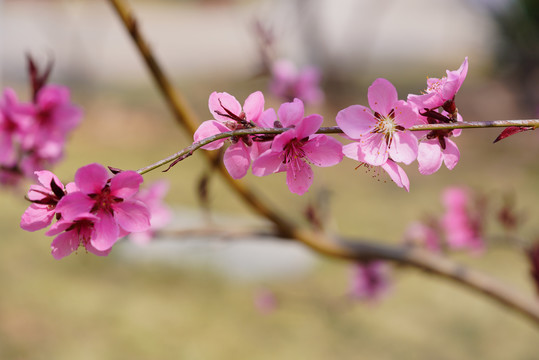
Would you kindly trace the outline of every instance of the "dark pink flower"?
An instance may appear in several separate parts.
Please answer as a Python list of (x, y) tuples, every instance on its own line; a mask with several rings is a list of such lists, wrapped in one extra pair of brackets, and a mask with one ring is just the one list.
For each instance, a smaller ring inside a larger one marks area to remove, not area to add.
[(468, 69), (468, 59), (467, 56), (457, 71), (453, 71), (447, 70), (447, 76), (440, 78), (429, 78), (427, 81), (427, 89), (425, 90), (425, 94), (419, 95), (410, 94), (408, 97), (408, 101), (415, 104), (420, 110), (427, 109), (431, 110), (443, 106), (448, 101), (454, 101), (455, 96), (463, 83), (466, 77)]
[(95, 233), (92, 244), (97, 250), (102, 251), (108, 250), (121, 237), (130, 232), (137, 232), (149, 230), (150, 224), (150, 214), (145, 204), (135, 198), (143, 179), (141, 175), (133, 171), (123, 171), (110, 178), (108, 172), (102, 165), (95, 163), (79, 168), (75, 175), (75, 183), (79, 191), (67, 194), (59, 202), (55, 211), (60, 214), (65, 221), (74, 221), (81, 216), (89, 213), (99, 217), (93, 224)]
[(418, 150), (417, 138), (410, 132), (406, 131), (407, 128), (418, 123), (418, 115), (406, 102), (399, 100), (396, 89), (388, 80), (380, 78), (374, 81), (368, 91), (368, 98), (371, 109), (360, 105), (353, 105), (340, 111), (337, 115), (336, 122), (348, 137), (358, 142), (364, 155), (364, 161), (371, 165), (378, 166), (386, 163), (389, 158), (396, 162), (402, 162), (408, 165), (416, 159)]
[(390, 287), (389, 268), (387, 263), (382, 261), (377, 260), (364, 263), (356, 263), (353, 268), (350, 285), (350, 294), (353, 298), (358, 300), (375, 302), (383, 298), (388, 292)]
[(129, 235), (129, 239), (139, 244), (145, 244), (151, 241), (156, 231), (162, 228), (168, 224), (172, 217), (172, 213), (169, 207), (165, 204), (163, 200), (168, 190), (169, 186), (167, 181), (162, 180), (153, 183), (148, 188), (142, 189), (137, 193), (136, 198), (146, 204), (150, 212), (150, 222), (151, 226), (148, 230), (141, 232), (136, 232)]
[(270, 91), (275, 95), (292, 102), (294, 98), (298, 98), (307, 103), (315, 104), (320, 102), (324, 99), (324, 94), (320, 86), (320, 72), (316, 67), (310, 66), (299, 71), (294, 64), (286, 60), (279, 60), (274, 63), (272, 69), (272, 78), (270, 84)]
[[(250, 95), (245, 101), (243, 108), (235, 97), (225, 92), (221, 93), (214, 92), (210, 95), (209, 102), (209, 109), (216, 120), (210, 120), (203, 122), (194, 134), (194, 142), (199, 141), (211, 136), (225, 132), (254, 127), (273, 127), (276, 116), (273, 109), (264, 110), (264, 98), (262, 92), (258, 91)], [(253, 141), (255, 137), (251, 136), (243, 136), (241, 137), (234, 137), (229, 140), (231, 144), (225, 152), (223, 161), (225, 166), (232, 177), (236, 179), (242, 178), (246, 175), (252, 161), (260, 154), (269, 148), (269, 143), (265, 142)], [(202, 147), (207, 150), (214, 150), (223, 146), (226, 140), (221, 139)]]
[(441, 220), (441, 225), (445, 231), (447, 244), (452, 248), (457, 249), (467, 248), (477, 253), (481, 253), (484, 249), (484, 242), (482, 236), (482, 227), (480, 214), (473, 214), (471, 211), (471, 203), (469, 194), (466, 189), (457, 187), (451, 187), (443, 191), (442, 200), (445, 207), (446, 211)]
[(51, 171), (44, 170), (42, 171), (36, 171), (35, 174), (40, 185), (31, 185), (26, 197), (32, 203), (23, 214), (20, 223), (21, 228), (27, 231), (36, 231), (47, 227), (52, 221), (56, 213), (56, 206), (62, 197), (68, 192), (72, 192), (76, 190), (74, 183), (69, 183), (66, 190), (63, 184)]
[(255, 176), (265, 176), (276, 172), (287, 171), (286, 181), (291, 192), (301, 195), (308, 191), (313, 181), (313, 173), (310, 164), (322, 167), (332, 166), (337, 164), (343, 159), (342, 144), (333, 138), (326, 135), (315, 135), (323, 121), (322, 116), (315, 114), (304, 117), (304, 106), (301, 100), (295, 98), (294, 102), (282, 104), (278, 111), (280, 121), (285, 128), (292, 128), (276, 136), (272, 143), (271, 148), (258, 157), (253, 163), (252, 170)]
[(70, 254), (75, 251), (81, 246), (89, 252), (99, 256), (105, 256), (110, 253), (111, 248), (104, 250), (98, 250), (94, 245), (97, 235), (95, 228), (95, 222), (100, 220), (96, 215), (89, 214), (81, 214), (73, 220), (69, 221), (61, 219), (52, 226), (46, 235), (51, 236), (57, 235), (51, 244), (51, 251), (54, 258), (58, 260)]

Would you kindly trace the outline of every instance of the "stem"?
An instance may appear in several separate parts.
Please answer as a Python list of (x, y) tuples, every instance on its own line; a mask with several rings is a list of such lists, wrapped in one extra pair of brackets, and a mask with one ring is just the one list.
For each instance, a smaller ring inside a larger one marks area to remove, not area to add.
[[(405, 249), (401, 247), (382, 245), (368, 242), (359, 243), (331, 238), (322, 234), (297, 227), (286, 218), (271, 209), (257, 197), (255, 193), (244, 186), (241, 182), (234, 181), (229, 175), (220, 161), (217, 170), (242, 199), (261, 215), (271, 221), (277, 228), (279, 236), (297, 240), (314, 250), (324, 255), (357, 261), (375, 258), (393, 261), (418, 268), (453, 280), (469, 288), (486, 295), (522, 314), (539, 326), (539, 303), (521, 297), (508, 290), (504, 286), (484, 275), (462, 267), (447, 259), (416, 249)], [(123, 0), (109, 0), (116, 11), (137, 47), (156, 83), (179, 124), (192, 135), (195, 131), (198, 123), (193, 112), (182, 97), (174, 90), (149, 48), (138, 28), (134, 15)], [(504, 125), (500, 122), (486, 122), (481, 126), (471, 125), (472, 123), (461, 123), (462, 127), (528, 126), (539, 127), (539, 120), (531, 120), (535, 122), (512, 123)], [(138, 171), (144, 173), (171, 161), (182, 155), (176, 155), (161, 161), (159, 165), (151, 165)], [(438, 125), (416, 126), (409, 130), (415, 131), (441, 129)], [(334, 127), (320, 129), (321, 133), (341, 133), (340, 129)], [(269, 134), (279, 134), (287, 129), (264, 129)], [(215, 161), (216, 155), (211, 152), (203, 152), (210, 162)], [(214, 140), (204, 139), (195, 146), (200, 147)], [(460, 124), (442, 124), (446, 130)], [(231, 132), (217, 135), (221, 138), (232, 136)], [(181, 150), (183, 155), (189, 150)]]
[[(191, 155), (197, 150), (206, 145), (215, 141), (236, 136), (264, 134), (274, 135), (281, 134), (291, 128), (250, 128), (220, 133), (196, 142), (191, 145), (172, 155), (155, 163), (137, 170), (141, 174), (145, 174), (162, 166), (172, 162), (172, 166), (178, 161), (182, 160)], [(448, 129), (448, 130), (461, 129), (501, 127), (539, 127), (539, 120), (533, 119), (527, 120), (506, 120), (473, 122), (462, 122), (446, 124), (430, 124), (416, 125), (407, 129), (411, 131), (422, 131)], [(344, 132), (337, 126), (332, 127), (321, 127), (315, 134), (341, 134)]]

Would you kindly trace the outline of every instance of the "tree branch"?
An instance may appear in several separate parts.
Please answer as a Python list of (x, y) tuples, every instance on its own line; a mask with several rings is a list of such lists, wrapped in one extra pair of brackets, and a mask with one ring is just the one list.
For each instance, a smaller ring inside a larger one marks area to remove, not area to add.
[[(277, 228), (279, 236), (294, 239), (303, 243), (310, 248), (328, 256), (357, 261), (374, 258), (392, 261), (415, 267), (453, 280), (471, 289), (484, 294), (513, 309), (525, 315), (537, 325), (539, 325), (539, 303), (522, 298), (486, 276), (458, 265), (451, 261), (418, 249), (413, 249), (367, 242), (353, 242), (334, 238), (306, 229), (301, 229), (292, 224), (288, 219), (268, 207), (266, 201), (262, 202), (253, 191), (244, 186), (241, 182), (235, 181), (229, 176), (221, 161), (218, 168), (220, 173), (241, 198), (262, 216), (271, 221)], [(194, 113), (183, 98), (173, 88), (153, 55), (139, 30), (136, 19), (131, 11), (123, 0), (108, 0), (114, 8), (137, 47), (156, 83), (177, 121), (188, 133), (193, 134), (197, 128), (198, 122)], [(214, 161), (215, 155), (211, 152), (203, 152), (209, 161)], [(506, 125), (496, 122), (490, 122), (490, 126), (514, 126), (516, 124)], [(435, 125), (428, 125), (432, 127), (413, 128), (416, 131), (433, 129)], [(529, 126), (537, 127), (539, 122), (535, 123), (515, 126)], [(455, 124), (441, 124), (445, 126), (459, 126)], [(147, 170), (141, 169), (141, 173)], [(226, 137), (231, 136), (227, 133)]]

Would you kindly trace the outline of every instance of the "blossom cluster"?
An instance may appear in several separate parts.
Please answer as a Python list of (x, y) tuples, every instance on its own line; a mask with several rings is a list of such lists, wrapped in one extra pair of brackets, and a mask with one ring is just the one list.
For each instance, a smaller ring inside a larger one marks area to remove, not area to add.
[[(310, 165), (326, 167), (338, 164), (344, 156), (360, 162), (367, 167), (379, 167), (386, 171), (397, 185), (409, 191), (409, 179), (399, 163), (408, 165), (417, 160), (420, 174), (431, 174), (438, 171), (443, 161), (450, 170), (456, 165), (460, 157), (459, 150), (450, 137), (459, 135), (461, 130), (438, 130), (419, 132), (408, 131), (414, 125), (451, 123), (462, 120), (455, 103), (455, 96), (467, 74), (468, 64), (467, 57), (457, 71), (447, 71), (447, 77), (428, 79), (426, 93), (419, 95), (409, 94), (406, 100), (399, 100), (396, 88), (391, 82), (382, 78), (376, 79), (368, 89), (369, 107), (361, 105), (352, 105), (338, 112), (335, 120), (347, 139), (353, 141), (343, 146), (340, 142), (324, 134), (317, 134), (323, 122), (322, 116), (317, 114), (305, 116), (303, 101), (297, 98), (280, 106), (276, 114), (272, 108), (264, 110), (264, 98), (261, 92), (255, 92), (248, 97), (243, 106), (231, 94), (212, 92), (209, 101), (209, 108), (214, 118), (201, 124), (193, 136), (196, 142), (220, 133), (242, 129), (259, 128), (283, 128), (284, 132), (278, 135), (261, 134), (234, 136), (230, 138), (230, 145), (224, 155), (224, 164), (231, 176), (236, 179), (245, 177), (252, 162), (252, 173), (257, 176), (264, 176), (278, 172), (287, 171), (286, 181), (290, 191), (300, 195), (308, 191), (313, 181), (313, 172)], [(222, 147), (226, 140), (220, 139), (204, 146), (208, 151)]]
[[(82, 246), (89, 252), (101, 256), (109, 255), (112, 247), (120, 238), (132, 233), (152, 232), (170, 217), (168, 210), (161, 205), (160, 200), (166, 190), (161, 183), (156, 187), (149, 189), (144, 193), (139, 193), (139, 188), (143, 181), (142, 176), (134, 171), (121, 171), (111, 176), (105, 167), (96, 163), (81, 167), (75, 174), (74, 182), (64, 185), (52, 172), (45, 170), (35, 172), (39, 185), (31, 185), (26, 198), (32, 203), (22, 215), (20, 227), (28, 231), (35, 231), (46, 228), (55, 220), (46, 235), (55, 237), (51, 244), (52, 254), (55, 259), (60, 259), (72, 253)], [(139, 234), (138, 241), (143, 242), (147, 240), (151, 233)]]
[(0, 100), (0, 184), (9, 185), (16, 185), (23, 177), (32, 177), (35, 171), (45, 169), (56, 163), (62, 158), (67, 136), (81, 121), (82, 113), (81, 109), (71, 103), (69, 90), (65, 87), (57, 85), (44, 85), (36, 90), (33, 101), (28, 103), (19, 101), (15, 91), (9, 88), (5, 89)]

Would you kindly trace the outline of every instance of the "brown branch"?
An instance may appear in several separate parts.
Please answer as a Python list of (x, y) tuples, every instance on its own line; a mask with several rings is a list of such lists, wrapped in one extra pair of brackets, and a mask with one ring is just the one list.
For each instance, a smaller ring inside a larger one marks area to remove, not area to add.
[[(287, 219), (268, 207), (266, 202), (262, 202), (253, 192), (240, 182), (234, 180), (229, 176), (221, 161), (218, 169), (231, 187), (237, 192), (239, 196), (261, 215), (271, 221), (276, 227), (280, 236), (297, 240), (320, 253), (330, 256), (356, 261), (374, 258), (388, 260), (418, 268), (453, 280), (475, 291), (485, 294), (512, 309), (524, 314), (537, 325), (539, 325), (539, 303), (520, 297), (489, 277), (458, 265), (451, 261), (418, 249), (412, 249), (366, 242), (353, 242), (333, 238), (305, 229), (298, 228)], [(137, 47), (156, 83), (179, 124), (189, 133), (193, 134), (198, 124), (194, 113), (183, 98), (173, 88), (153, 55), (139, 30), (136, 20), (132, 12), (123, 0), (109, 0), (116, 11)], [(210, 162), (215, 160), (212, 152), (203, 152)]]

